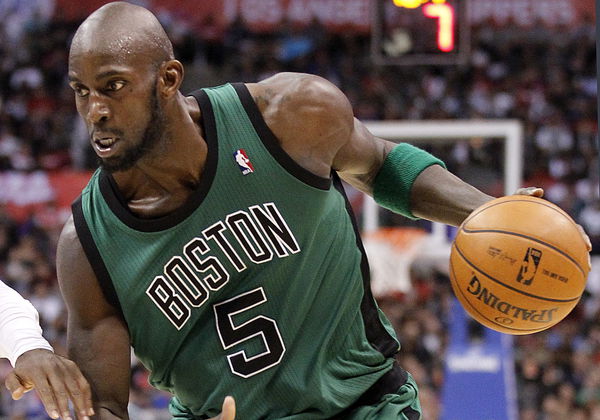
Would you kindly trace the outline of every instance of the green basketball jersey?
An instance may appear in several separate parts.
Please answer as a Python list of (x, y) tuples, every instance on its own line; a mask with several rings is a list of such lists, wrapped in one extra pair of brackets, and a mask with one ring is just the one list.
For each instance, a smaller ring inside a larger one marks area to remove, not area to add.
[(130, 213), (111, 175), (98, 169), (73, 207), (76, 230), (107, 298), (122, 311), (136, 355), (151, 372), (150, 384), (177, 396), (172, 405), (190, 419), (218, 415), (224, 396), (234, 395), (239, 419), (328, 419), (352, 404), (391, 367), (399, 346), (391, 327), (376, 305), (369, 288), (369, 269), (351, 211), (336, 174), (329, 178), (318, 177), (299, 166), (285, 153), (265, 123), (245, 84), (229, 84), (192, 93), (200, 104), (203, 133), (208, 145), (208, 157), (199, 185), (182, 207), (165, 217), (144, 220)]

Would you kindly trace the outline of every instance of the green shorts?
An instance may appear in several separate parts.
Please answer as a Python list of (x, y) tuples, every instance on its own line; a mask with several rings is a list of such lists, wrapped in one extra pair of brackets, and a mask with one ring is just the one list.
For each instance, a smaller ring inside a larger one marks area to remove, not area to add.
[[(361, 405), (336, 417), (335, 420), (421, 420), (421, 408), (418, 396), (418, 388), (412, 376), (406, 372), (408, 376), (406, 381), (397, 391), (397, 392), (383, 395), (378, 402), (366, 405)], [(201, 418), (193, 415), (180, 404), (176, 398), (172, 398), (169, 409), (173, 420), (188, 420)]]
[(345, 414), (343, 419), (352, 420), (421, 420), (421, 405), (419, 402), (419, 391), (414, 379), (409, 373), (405, 384), (400, 387), (394, 394), (385, 394), (377, 403), (366, 405), (362, 405)]
[(356, 408), (347, 414), (344, 419), (352, 420), (420, 420), (422, 415), (420, 403), (418, 397), (418, 388), (412, 376), (408, 373), (408, 378), (405, 384), (400, 387), (396, 393), (384, 395), (377, 403), (370, 405), (364, 405)]

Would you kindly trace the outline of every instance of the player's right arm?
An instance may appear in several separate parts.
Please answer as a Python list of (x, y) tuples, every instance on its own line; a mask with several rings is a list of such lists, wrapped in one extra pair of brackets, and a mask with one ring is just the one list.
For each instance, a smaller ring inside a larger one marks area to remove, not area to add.
[[(72, 216), (67, 222), (60, 235), (57, 251), (57, 269), (59, 285), (68, 310), (68, 350), (70, 358), (77, 363), (89, 382), (92, 389), (94, 409), (99, 419), (128, 419), (127, 411), (130, 379), (130, 339), (128, 331), (119, 311), (106, 300), (77, 235)], [(226, 396), (222, 408), (222, 414), (209, 420), (235, 420), (235, 399)]]
[(94, 408), (98, 418), (103, 419), (128, 418), (127, 410), (130, 378), (130, 348), (129, 333), (119, 311), (106, 300), (77, 235), (72, 216), (67, 222), (60, 235), (57, 251), (57, 269), (59, 285), (68, 310), (68, 321), (67, 340), (69, 357), (75, 361), (89, 382), (92, 389)]

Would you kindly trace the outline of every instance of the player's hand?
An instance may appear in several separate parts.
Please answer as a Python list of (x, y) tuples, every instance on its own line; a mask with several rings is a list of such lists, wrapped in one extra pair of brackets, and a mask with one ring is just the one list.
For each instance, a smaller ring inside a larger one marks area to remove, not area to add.
[[(524, 188), (519, 188), (514, 194), (521, 195), (525, 195), (537, 197), (542, 197), (544, 193), (544, 189), (537, 187), (528, 187)], [(581, 225), (577, 224), (577, 227), (580, 232), (585, 243), (587, 248), (588, 252), (592, 249), (591, 241), (589, 237), (586, 233)], [(588, 254), (588, 272), (591, 268), (591, 258)]]
[(74, 362), (45, 349), (36, 349), (24, 353), (17, 359), (14, 370), (10, 372), (5, 381), (5, 386), (11, 393), (13, 399), (18, 400), (27, 392), (35, 388), (49, 416), (54, 419), (61, 417), (66, 420), (72, 419), (67, 401), (71, 400), (80, 418), (85, 419), (94, 414), (92, 403), (90, 386)]
[(234, 420), (236, 411), (235, 406), (235, 401), (233, 397), (227, 396), (224, 400), (222, 408), (222, 413), (217, 416), (208, 420)]
[(591, 256), (589, 252), (592, 250), (592, 246), (591, 241), (589, 237), (586, 233), (581, 225), (577, 224), (577, 228), (578, 228), (583, 238), (586, 245), (586, 247), (588, 251), (588, 272), (591, 271)]
[(544, 189), (537, 187), (523, 187), (525, 188), (520, 188), (516, 190), (515, 194), (518, 195), (523, 195), (537, 197), (542, 197), (544, 193)]

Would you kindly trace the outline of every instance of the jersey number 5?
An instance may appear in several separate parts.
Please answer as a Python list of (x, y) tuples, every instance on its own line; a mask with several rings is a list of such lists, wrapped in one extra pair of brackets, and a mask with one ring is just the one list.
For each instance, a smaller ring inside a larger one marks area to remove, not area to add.
[(250, 377), (277, 365), (281, 360), (285, 352), (285, 347), (276, 322), (272, 319), (262, 315), (256, 316), (236, 326), (234, 317), (251, 309), (267, 301), (263, 288), (259, 287), (222, 302), (213, 305), (217, 329), (223, 348), (227, 350), (241, 343), (245, 342), (259, 336), (266, 350), (249, 358), (244, 349), (228, 355), (227, 356), (230, 367), (233, 373), (244, 378)]

